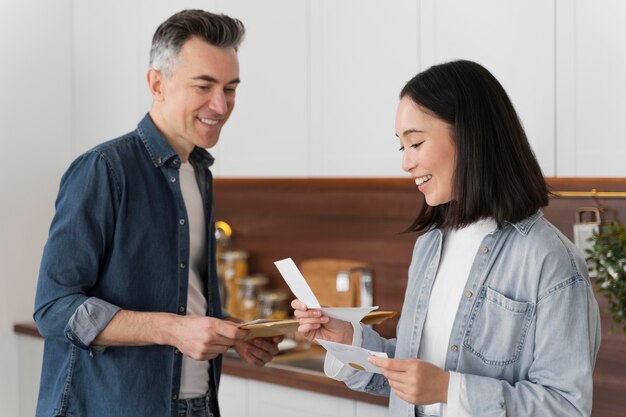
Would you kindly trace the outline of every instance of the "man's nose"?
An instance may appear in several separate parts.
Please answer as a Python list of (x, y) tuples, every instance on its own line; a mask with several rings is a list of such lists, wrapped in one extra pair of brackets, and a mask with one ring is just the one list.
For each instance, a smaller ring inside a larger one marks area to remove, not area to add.
[(211, 96), (209, 104), (210, 109), (214, 112), (220, 115), (224, 115), (227, 110), (227, 103), (225, 95), (223, 91), (217, 89)]

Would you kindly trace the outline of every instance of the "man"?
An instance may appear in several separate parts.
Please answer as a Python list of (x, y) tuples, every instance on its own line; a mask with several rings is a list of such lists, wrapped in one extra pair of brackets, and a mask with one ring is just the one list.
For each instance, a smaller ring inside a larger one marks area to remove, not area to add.
[(211, 166), (213, 158), (205, 149), (216, 145), (222, 128), (233, 109), (239, 77), (237, 50), (245, 31), (240, 20), (199, 10), (186, 10), (176, 14), (160, 25), (153, 37), (147, 81), (154, 102), (135, 131), (100, 145), (76, 159), (62, 178), (54, 217), (42, 260), (38, 284), (34, 317), (45, 340), (45, 347), (37, 416), (114, 417), (147, 416), (219, 416), (217, 396), (222, 354), (231, 346), (250, 364), (262, 366), (276, 354), (280, 338), (243, 341), (247, 333), (221, 314), (216, 272)]

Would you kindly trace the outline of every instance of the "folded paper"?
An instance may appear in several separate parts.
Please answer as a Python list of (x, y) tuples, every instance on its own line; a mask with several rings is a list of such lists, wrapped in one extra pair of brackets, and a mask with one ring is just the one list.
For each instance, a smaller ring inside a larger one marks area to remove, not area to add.
[(373, 356), (386, 358), (389, 356), (384, 352), (380, 352), (370, 351), (357, 346), (342, 344), (328, 341), (321, 339), (316, 339), (317, 342), (326, 349), (328, 353), (344, 364), (356, 370), (382, 374), (381, 369), (368, 361), (369, 356)]
[[(240, 324), (239, 327), (246, 330), (250, 330), (250, 332), (247, 336), (245, 340), (262, 337), (270, 337), (292, 333), (296, 332), (299, 325), (298, 319), (259, 319), (256, 320)], [(392, 311), (374, 311), (369, 313), (360, 320), (364, 324), (380, 324), (386, 319), (394, 317), (397, 313)]]
[(354, 323), (358, 323), (369, 313), (374, 310), (378, 309), (378, 306), (364, 307), (322, 307), (305, 279), (291, 258), (287, 258), (282, 260), (274, 262), (281, 275), (295, 296), (309, 308), (316, 309), (321, 309), (327, 316)]

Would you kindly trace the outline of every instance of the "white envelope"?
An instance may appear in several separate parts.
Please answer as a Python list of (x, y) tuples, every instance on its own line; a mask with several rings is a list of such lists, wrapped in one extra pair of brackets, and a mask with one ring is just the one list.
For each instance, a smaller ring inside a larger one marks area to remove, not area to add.
[(316, 309), (321, 309), (327, 316), (354, 323), (360, 322), (363, 317), (372, 311), (378, 309), (378, 306), (364, 307), (321, 307), (316, 297), (303, 276), (291, 258), (287, 258), (282, 260), (274, 262), (281, 275), (295, 296), (309, 308)]
[(367, 359), (372, 356), (387, 358), (389, 356), (384, 352), (380, 352), (370, 351), (357, 346), (342, 344), (319, 339), (315, 340), (329, 352), (332, 355), (344, 364), (356, 370), (382, 374), (382, 373), (380, 368), (370, 363)]

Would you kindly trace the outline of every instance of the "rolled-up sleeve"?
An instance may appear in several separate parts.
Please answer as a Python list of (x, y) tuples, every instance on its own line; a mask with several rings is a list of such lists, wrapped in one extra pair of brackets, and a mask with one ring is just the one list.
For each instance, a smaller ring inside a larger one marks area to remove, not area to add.
[(115, 227), (115, 210), (118, 185), (103, 156), (96, 152), (90, 152), (75, 160), (63, 177), (56, 203), (56, 211), (42, 258), (36, 292), (34, 318), (40, 333), (46, 338), (62, 339), (86, 349), (108, 323), (119, 308), (103, 300), (94, 297), (94, 289), (98, 282), (102, 260), (106, 258)]
[(119, 307), (100, 299), (93, 297), (89, 297), (84, 303), (79, 306), (70, 318), (65, 330), (66, 338), (71, 342), (81, 348), (86, 349), (90, 347), (93, 341), (98, 335), (108, 324), (113, 317), (120, 309)]

